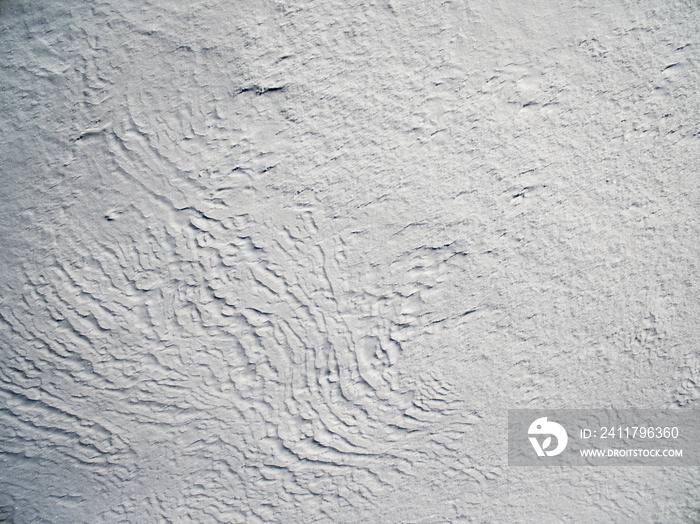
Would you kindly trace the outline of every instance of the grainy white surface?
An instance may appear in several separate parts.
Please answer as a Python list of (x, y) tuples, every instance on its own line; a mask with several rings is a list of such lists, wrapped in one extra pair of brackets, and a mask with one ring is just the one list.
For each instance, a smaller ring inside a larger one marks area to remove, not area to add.
[(15, 523), (444, 522), (697, 522), (700, 517), (700, 475), (697, 468), (508, 468), (506, 461), (506, 409), (532, 407), (700, 407), (700, 224), (700, 94), (700, 4), (695, 0), (497, 0), (97, 1), (1, 0), (0, 13), (0, 518)]

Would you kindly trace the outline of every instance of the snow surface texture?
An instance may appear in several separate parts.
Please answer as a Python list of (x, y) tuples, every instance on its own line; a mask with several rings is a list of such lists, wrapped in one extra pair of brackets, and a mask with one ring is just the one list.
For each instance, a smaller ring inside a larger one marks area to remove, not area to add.
[(530, 407), (700, 407), (700, 233), (699, 229), (700, 5), (696, 0), (486, 0), (299, 0), (101, 1), (0, 0), (0, 236), (0, 519), (16, 523), (301, 522), (697, 522), (700, 516), (700, 473), (697, 468), (508, 468), (506, 460), (506, 409)]

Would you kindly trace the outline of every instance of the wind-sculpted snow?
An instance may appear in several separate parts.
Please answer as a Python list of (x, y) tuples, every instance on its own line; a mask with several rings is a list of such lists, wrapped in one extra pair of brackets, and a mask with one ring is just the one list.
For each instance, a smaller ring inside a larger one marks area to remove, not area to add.
[(0, 518), (12, 522), (685, 522), (698, 516), (696, 470), (598, 468), (592, 470), (506, 467), (506, 409), (521, 407), (699, 407), (698, 280), (698, 6), (692, 2), (609, 2), (586, 6), (545, 0), (515, 4), (460, 2), (129, 2), (30, 2), (0, 1), (2, 129), (0, 207)]

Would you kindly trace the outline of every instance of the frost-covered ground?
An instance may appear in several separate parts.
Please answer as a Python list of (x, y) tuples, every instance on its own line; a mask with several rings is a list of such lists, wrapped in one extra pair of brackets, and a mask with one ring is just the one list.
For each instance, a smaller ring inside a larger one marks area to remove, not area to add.
[(695, 0), (453, 0), (298, 0), (102, 1), (0, 0), (0, 519), (18, 523), (207, 522), (416, 522), (697, 522), (700, 517), (699, 468), (508, 468), (505, 433), (509, 407), (700, 407), (700, 136), (700, 4)]

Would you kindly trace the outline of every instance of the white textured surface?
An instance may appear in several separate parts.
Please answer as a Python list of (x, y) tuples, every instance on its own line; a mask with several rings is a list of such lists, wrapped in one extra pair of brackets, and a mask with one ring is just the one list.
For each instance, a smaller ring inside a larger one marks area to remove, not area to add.
[(0, 6), (0, 470), (0, 516), (17, 523), (182, 522), (692, 522), (700, 516), (698, 468), (507, 468), (505, 433), (508, 407), (700, 407), (699, 82), (700, 6), (695, 0), (355, 1), (1, 1)]

